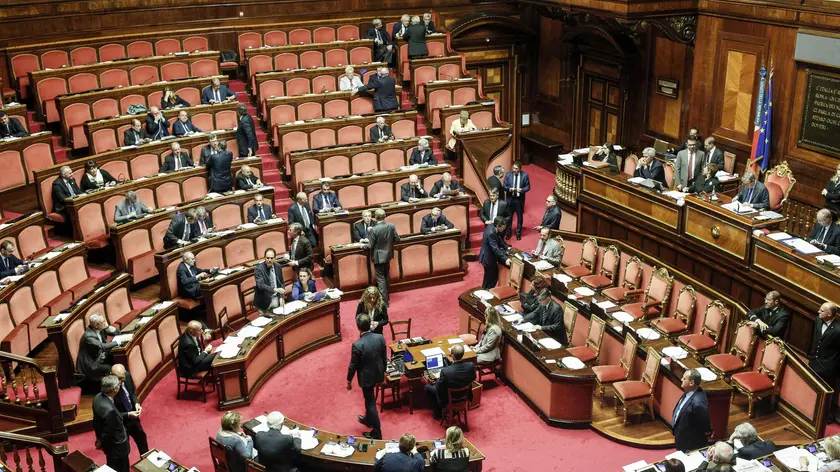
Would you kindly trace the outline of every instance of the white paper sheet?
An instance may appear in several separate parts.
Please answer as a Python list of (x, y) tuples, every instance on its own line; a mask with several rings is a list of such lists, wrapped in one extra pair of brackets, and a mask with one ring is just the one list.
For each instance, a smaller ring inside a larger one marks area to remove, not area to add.
[(706, 382), (713, 381), (717, 379), (717, 375), (709, 369), (705, 367), (700, 367), (696, 369), (701, 374), (701, 380)]
[(641, 328), (637, 330), (637, 334), (644, 340), (657, 340), (661, 338), (660, 334), (653, 330), (649, 328)]
[(450, 344), (453, 344), (464, 343), (463, 339), (459, 338), (451, 338), (446, 341)]
[(790, 241), (784, 241), (796, 250), (804, 254), (814, 254), (824, 252), (819, 248), (802, 239), (797, 239)]
[(669, 346), (662, 349), (662, 352), (665, 356), (680, 360), (685, 358), (689, 355), (687, 351), (677, 346)]
[(562, 283), (566, 284), (571, 281), (573, 280), (570, 276), (563, 274), (556, 274), (552, 277), (554, 278)]
[(473, 295), (478, 298), (484, 300), (488, 300), (494, 298), (493, 294), (486, 290), (478, 290), (474, 292), (473, 291)]
[(421, 352), (426, 358), (436, 355), (443, 355), (445, 354), (443, 350), (439, 347), (432, 347), (434, 348), (429, 348), (421, 350)]
[(785, 232), (775, 232), (777, 233), (772, 233), (767, 235), (768, 238), (778, 241), (780, 241), (792, 238), (793, 237), (789, 234)]
[(737, 202), (732, 202), (730, 203), (721, 205), (721, 207), (730, 211), (740, 214), (746, 214), (757, 213), (758, 210), (748, 206), (741, 204)]
[(243, 338), (254, 338), (260, 335), (263, 330), (263, 327), (248, 326), (244, 326), (237, 334), (237, 336)]
[(519, 331), (528, 333), (536, 331), (536, 329), (532, 323), (528, 322), (524, 323), (521, 323), (514, 326), (515, 329)]
[(607, 310), (613, 308), (617, 306), (616, 304), (608, 300), (596, 303), (597, 306), (605, 310)]
[(595, 293), (593, 290), (587, 287), (578, 287), (574, 289), (574, 292), (583, 297), (593, 296)]
[(635, 184), (639, 184), (645, 180), (645, 178), (643, 177), (632, 177), (626, 180), (629, 182)]
[(288, 315), (300, 310), (306, 307), (307, 303), (302, 300), (296, 300), (284, 304), (284, 306), (276, 309), (274, 311), (275, 314), (279, 314)]
[(562, 348), (562, 344), (550, 337), (546, 337), (539, 340), (538, 342), (543, 348), (551, 350)]
[(114, 336), (113, 341), (118, 343), (123, 344), (127, 343), (131, 341), (133, 337), (133, 334), (121, 334), (121, 335)]
[(157, 451), (152, 453), (147, 456), (150, 462), (158, 468), (162, 468), (171, 458), (165, 452)]
[(509, 322), (513, 323), (519, 321), (523, 319), (523, 316), (519, 314), (510, 314), (512, 315), (507, 315), (503, 316), (503, 319)]
[(701, 463), (705, 460), (701, 453), (696, 451), (690, 454), (686, 454), (682, 451), (678, 451), (671, 454), (665, 456), (666, 459), (677, 459), (682, 462), (685, 467), (686, 471), (690, 471), (694, 470), (699, 467)]
[(539, 260), (535, 262), (531, 262), (535, 269), (541, 271), (549, 270), (554, 268), (554, 265), (549, 262), (545, 260)]
[(153, 317), (151, 316), (144, 316), (139, 319), (137, 323), (138, 326), (141, 326), (147, 323), (153, 319)]
[(262, 327), (266, 325), (271, 322), (271, 319), (267, 317), (263, 316), (259, 316), (250, 323), (252, 325), (258, 327)]
[(824, 464), (807, 450), (801, 449), (795, 446), (792, 446), (787, 448), (775, 451), (774, 454), (785, 466), (794, 470), (800, 470), (800, 457), (806, 457), (808, 460), (808, 472), (815, 472)]
[(561, 361), (564, 366), (572, 370), (579, 370), (584, 368), (585, 364), (577, 358), (573, 356), (564, 357)]

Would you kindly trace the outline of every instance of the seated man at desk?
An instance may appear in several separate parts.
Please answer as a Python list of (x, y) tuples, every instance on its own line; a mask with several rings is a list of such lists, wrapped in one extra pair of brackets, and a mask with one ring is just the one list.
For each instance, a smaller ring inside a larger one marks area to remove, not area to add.
[(735, 446), (735, 440), (741, 443), (740, 447), (737, 451), (737, 457), (746, 460), (751, 460), (771, 454), (775, 451), (776, 447), (772, 440), (762, 440), (753, 426), (749, 423), (742, 423), (736, 427), (728, 442)]
[(817, 212), (816, 219), (816, 223), (810, 237), (808, 238), (811, 244), (824, 250), (831, 253), (837, 253), (837, 249), (840, 244), (840, 225), (832, 221), (832, 215), (829, 209), (822, 209)]
[(423, 217), (421, 223), (421, 233), (424, 234), (432, 233), (454, 228), (454, 224), (449, 221), (442, 213), (440, 208), (436, 207), (432, 209), (430, 214)]
[(197, 217), (196, 222), (192, 224), (191, 233), (193, 237), (200, 237), (213, 232), (214, 229), (212, 220), (205, 207), (201, 206), (196, 208)]
[(364, 210), (362, 213), (362, 219), (354, 224), (353, 229), (353, 242), (369, 242), (369, 232), (375, 223), (372, 221), (373, 217), (371, 210)]
[(550, 194), (546, 199), (546, 209), (540, 224), (533, 229), (536, 231), (540, 231), (545, 228), (555, 230), (559, 230), (560, 222), (562, 214), (560, 209), (557, 205), (556, 198)]
[(563, 311), (559, 304), (552, 299), (549, 289), (545, 289), (537, 295), (538, 305), (534, 310), (524, 315), (522, 322), (529, 322), (533, 324), (537, 330), (541, 330), (547, 335), (551, 337), (564, 346), (568, 344), (568, 340), (563, 317)]
[(274, 411), (266, 415), (266, 424), (269, 431), (260, 431), (254, 435), (254, 448), (259, 451), (258, 456), (259, 463), (263, 465), (268, 472), (299, 472), (296, 466), (299, 460), (301, 452), (301, 439), (299, 430), (291, 430), (289, 435), (281, 433), (284, 417), (280, 412)]
[(176, 271), (177, 285), (177, 292), (179, 297), (189, 299), (198, 300), (200, 296), (200, 281), (210, 277), (210, 271), (198, 268), (195, 264), (195, 256), (192, 252), (188, 251), (182, 255), (182, 261), (179, 265)]
[(123, 141), (125, 146), (137, 146), (148, 143), (151, 139), (142, 125), (139, 119), (133, 119), (131, 122), (131, 127), (124, 131)]
[(191, 227), (198, 219), (198, 214), (196, 208), (191, 208), (185, 213), (180, 213), (173, 218), (164, 236), (163, 242), (165, 250), (170, 250), (188, 244), (195, 235), (192, 234)]
[(406, 202), (414, 202), (429, 197), (416, 174), (409, 175), (409, 181), (401, 186), (401, 201)]
[(17, 118), (9, 117), (4, 111), (0, 111), (0, 138), (17, 137), (25, 137), (28, 133)]
[(117, 184), (117, 180), (109, 173), (106, 170), (98, 168), (96, 161), (92, 160), (85, 161), (85, 171), (80, 182), (80, 188), (85, 192), (101, 188), (107, 186), (109, 187)]
[[(436, 420), (441, 418), (442, 410), (448, 403), (448, 393), (450, 389), (457, 389), (470, 386), (476, 378), (475, 367), (472, 363), (462, 361), (464, 354), (464, 348), (462, 344), (456, 344), (450, 349), (453, 361), (450, 365), (443, 367), (440, 371), (439, 377), (434, 384), (429, 384), (424, 387), (433, 411), (433, 416)], [(469, 400), (472, 400), (472, 389), (467, 391)]]
[(250, 166), (246, 165), (243, 165), (235, 177), (235, 184), (236, 190), (249, 190), (263, 186), (263, 184), (259, 178), (252, 172)]
[(60, 176), (54, 181), (52, 186), (53, 212), (61, 215), (67, 218), (65, 199), (74, 197), (82, 193), (73, 176), (71, 168), (65, 165), (60, 168)]
[(643, 150), (642, 155), (632, 177), (638, 177), (655, 181), (660, 182), (663, 186), (667, 186), (664, 170), (662, 163), (655, 159), (656, 151), (651, 146)]
[(731, 468), (734, 458), (734, 452), (732, 446), (725, 442), (719, 441), (709, 448), (705, 459), (696, 470), (697, 472), (706, 471), (712, 472), (715, 471), (726, 472), (735, 470)]
[(560, 243), (555, 239), (550, 237), (550, 230), (546, 227), (542, 227), (540, 230), (540, 237), (539, 242), (536, 248), (532, 253), (535, 256), (550, 263), (555, 266), (557, 266), (561, 263)]
[(692, 184), (683, 190), (687, 193), (704, 194), (709, 194), (721, 192), (723, 187), (716, 175), (718, 171), (718, 166), (714, 163), (709, 163), (704, 165), (701, 175), (697, 176)]
[(149, 110), (146, 119), (146, 129), (149, 137), (153, 140), (159, 140), (167, 136), (170, 136), (169, 127), (170, 129), (170, 123), (157, 106), (152, 106)]
[(498, 189), (492, 188), (489, 193), (489, 198), (484, 203), (479, 213), (479, 217), (483, 221), (485, 225), (491, 225), (497, 216), (501, 216), (509, 220), (510, 216), (506, 203), (500, 197)]
[(203, 89), (201, 101), (202, 104), (215, 104), (224, 102), (235, 98), (236, 94), (229, 89), (227, 85), (223, 85), (218, 77), (214, 77), (211, 82), (211, 85)]
[(22, 274), (26, 268), (24, 260), (17, 258), (14, 254), (15, 247), (13, 242), (9, 240), (5, 240), (0, 245), (0, 279), (7, 277)]
[(378, 116), (376, 119), (376, 124), (370, 130), (370, 141), (375, 143), (379, 142), (383, 142), (395, 139), (390, 126), (385, 123), (385, 118), (382, 116)]
[(790, 313), (781, 303), (781, 294), (777, 291), (771, 291), (766, 294), (764, 305), (747, 313), (748, 323), (756, 332), (777, 337), (781, 337), (785, 334), (786, 328), (790, 318)]
[(194, 163), (192, 159), (187, 153), (182, 151), (181, 148), (180, 143), (176, 142), (171, 142), (171, 153), (166, 156), (162, 165), (158, 172), (163, 173), (177, 171), (194, 167)]
[(434, 184), (430, 193), (431, 196), (438, 198), (457, 195), (462, 190), (457, 180), (453, 179), (449, 172), (444, 172), (441, 179), (440, 179)]
[(339, 201), (336, 193), (330, 190), (330, 181), (325, 181), (321, 183), (321, 191), (313, 196), (313, 208), (315, 213), (334, 211), (342, 209), (342, 207)]
[(766, 210), (769, 206), (769, 194), (763, 183), (757, 181), (755, 176), (751, 171), (746, 171), (741, 180), (741, 188), (738, 194), (733, 200), (733, 202), (739, 202), (745, 206), (751, 207), (757, 210)]
[(118, 203), (115, 207), (115, 211), (114, 220), (116, 224), (121, 224), (131, 220), (144, 217), (152, 211), (144, 204), (140, 201), (135, 191), (128, 191), (123, 202)]
[(415, 437), (410, 434), (404, 434), (399, 441), (399, 453), (386, 453), (374, 463), (374, 470), (377, 472), (422, 472), (425, 468), (425, 452), (429, 449), (422, 446), (417, 449)]
[(275, 217), (270, 206), (264, 203), (264, 197), (260, 192), (254, 196), (254, 204), (248, 208), (248, 223), (259, 223)]
[(312, 268), (313, 260), (313, 254), (312, 250), (313, 246), (309, 239), (303, 233), (303, 228), (300, 223), (291, 223), (288, 227), (288, 233), (291, 240), (291, 244), (289, 252), (290, 266), (297, 268)]
[(453, 121), (450, 127), (450, 138), (446, 144), (446, 149), (452, 159), (456, 158), (455, 149), (457, 142), (456, 136), (463, 132), (475, 131), (477, 128), (470, 118), (470, 113), (466, 110), (462, 110), (459, 115), (459, 119)]
[(203, 131), (195, 126), (192, 122), (187, 111), (185, 110), (180, 110), (178, 114), (178, 119), (174, 123), (172, 127), (174, 136), (188, 136), (196, 133), (200, 133)]
[(276, 260), (276, 251), (272, 248), (268, 248), (264, 253), (264, 262), (255, 266), (254, 271), (255, 282), (254, 303), (258, 310), (261, 316), (271, 316), (274, 309), (280, 306), (285, 295), (282, 267)]
[(213, 346), (205, 342), (210, 338), (205, 336), (201, 322), (194, 320), (189, 322), (186, 329), (181, 335), (179, 339), (178, 356), (178, 366), (179, 370), (178, 374), (183, 377), (193, 378), (201, 372), (210, 370), (217, 353), (211, 353)]
[(114, 340), (107, 342), (108, 336), (116, 336), (120, 334), (120, 330), (115, 327), (109, 325), (103, 315), (95, 313), (89, 317), (89, 323), (81, 337), (76, 363), (76, 370), (85, 380), (98, 382), (105, 376), (110, 374), (113, 362), (111, 350), (122, 343)]
[(219, 140), (215, 133), (208, 133), (208, 145), (203, 146), (200, 154), (199, 165), (204, 166), (209, 158), (213, 155), (221, 152), (219, 144)]
[(424, 25), (426, 29), (426, 34), (428, 35), (437, 33), (437, 31), (433, 21), (432, 20), (432, 14), (427, 12), (423, 14), (422, 20)]
[(429, 147), (428, 139), (422, 138), (418, 140), (418, 144), (416, 148), (412, 150), (412, 153), (409, 161), (409, 165), (420, 165), (424, 164), (431, 165), (437, 165), (438, 162), (432, 151)]
[(306, 238), (314, 245), (318, 244), (314, 226), (315, 220), (305, 192), (299, 192), (295, 198), (295, 203), (290, 206), (288, 210), (288, 219), (289, 224), (298, 223), (306, 234)]
[(344, 75), (340, 76), (339, 83), (339, 91), (350, 91), (359, 87), (365, 86), (358, 74), (355, 74), (354, 67), (349, 64), (345, 69)]

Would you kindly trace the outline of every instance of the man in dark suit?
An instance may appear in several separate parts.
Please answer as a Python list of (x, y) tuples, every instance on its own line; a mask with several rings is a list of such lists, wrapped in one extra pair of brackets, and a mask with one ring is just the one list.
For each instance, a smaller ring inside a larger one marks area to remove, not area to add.
[(149, 110), (146, 119), (146, 128), (148, 135), (151, 140), (159, 140), (170, 135), (170, 123), (157, 106), (152, 106)]
[(457, 180), (453, 179), (449, 172), (444, 172), (439, 180), (435, 182), (430, 193), (431, 196), (438, 198), (446, 196), (453, 196), (458, 194), (461, 189)]
[(172, 131), (175, 136), (184, 136), (191, 135), (195, 133), (200, 133), (203, 131), (195, 126), (192, 122), (187, 111), (185, 110), (180, 110), (177, 119), (172, 126)]
[(193, 207), (185, 213), (180, 213), (173, 218), (164, 236), (163, 242), (165, 250), (170, 250), (180, 246), (186, 245), (195, 235), (192, 234), (191, 227), (197, 220), (198, 216), (197, 212)]
[[(512, 213), (516, 215), (517, 221), (516, 236), (517, 240), (521, 240), (522, 227), (526, 194), (530, 189), (529, 175), (521, 170), (522, 164), (519, 160), (512, 165), (512, 171), (505, 174), (503, 184), (507, 197), (507, 203)], [(512, 223), (507, 229), (507, 239), (511, 238), (513, 227)]]
[(374, 91), (374, 95), (373, 99), (375, 112), (386, 112), (395, 110), (399, 108), (399, 102), (396, 96), (396, 82), (394, 78), (389, 76), (389, 69), (386, 67), (381, 67), (377, 70), (377, 74), (371, 76), (367, 85), (363, 86), (351, 91), (351, 95), (361, 92), (372, 90)]
[(291, 241), (289, 253), (289, 263), (296, 271), (300, 268), (312, 268), (313, 264), (313, 245), (309, 239), (304, 235), (301, 223), (291, 223), (288, 227), (288, 231)]
[(392, 66), (394, 65), (394, 47), (390, 36), (383, 26), (381, 19), (374, 19), (371, 26), (366, 33), (366, 39), (374, 40), (373, 57), (376, 62), (384, 62)]
[(130, 128), (124, 131), (124, 137), (123, 141), (125, 146), (137, 146), (148, 143), (150, 139), (145, 129), (143, 129), (141, 122), (137, 119), (133, 119)]
[(760, 439), (754, 427), (749, 423), (742, 423), (736, 427), (730, 438), (730, 442), (734, 443), (737, 439), (742, 445), (737, 451), (737, 457), (746, 460), (751, 460), (766, 456), (773, 453), (776, 448), (774, 442), (769, 440), (765, 441)]
[(182, 256), (182, 261), (176, 270), (177, 286), (177, 292), (179, 297), (190, 299), (198, 300), (200, 296), (200, 281), (209, 277), (209, 271), (195, 266), (195, 257), (192, 252), (186, 251)]
[(221, 151), (218, 138), (214, 133), (209, 133), (208, 138), (208, 145), (203, 146), (200, 154), (199, 165), (204, 166), (211, 155), (217, 154)]
[(777, 337), (783, 337), (790, 317), (790, 313), (785, 307), (781, 305), (781, 297), (779, 292), (775, 291), (769, 291), (765, 297), (765, 302), (763, 306), (752, 310), (747, 314), (748, 324), (759, 333)]
[(93, 404), (93, 421), (97, 448), (102, 449), (106, 456), (106, 464), (117, 472), (129, 472), (130, 468), (129, 461), (130, 445), (128, 441), (128, 435), (123, 418), (115, 404), (115, 398), (119, 390), (120, 381), (114, 375), (106, 375), (101, 381), (101, 392), (94, 397)]
[(356, 324), (361, 337), (353, 343), (351, 350), (351, 358), (346, 379), (346, 387), (348, 391), (352, 389), (352, 380), (355, 375), (362, 390), (365, 404), (365, 415), (359, 415), (358, 419), (364, 425), (371, 428), (370, 432), (363, 433), (366, 438), (381, 439), (382, 433), (380, 421), (376, 405), (375, 386), (384, 381), (387, 359), (385, 339), (383, 335), (371, 332), (371, 320), (369, 315), (361, 314), (356, 317)]
[(498, 193), (501, 200), (506, 201), (506, 195), (504, 186), (502, 182), (505, 174), (505, 170), (503, 166), (498, 165), (493, 168), (493, 174), (487, 178), (488, 185), (491, 190), (496, 189)]
[(690, 451), (704, 447), (708, 444), (708, 437), (712, 431), (712, 427), (709, 416), (707, 396), (700, 386), (701, 379), (700, 372), (695, 369), (690, 369), (685, 371), (681, 381), (681, 386), (684, 392), (675, 407), (672, 418), (672, 425), (676, 449), (682, 451)]
[(264, 263), (256, 265), (254, 271), (255, 282), (254, 303), (262, 316), (269, 316), (273, 315), (273, 310), (279, 306), (284, 297), (285, 293), (282, 270), (282, 266), (276, 262), (276, 251), (272, 248), (268, 248), (264, 253)]
[(353, 231), (353, 242), (361, 242), (359, 241), (368, 242), (369, 240), (369, 233), (374, 224), (371, 210), (363, 210), (362, 215), (362, 219), (354, 224)]
[(423, 187), (416, 173), (409, 176), (409, 182), (401, 185), (401, 201), (406, 202), (414, 202), (423, 199), (428, 198), (428, 195)]
[(482, 288), (486, 289), (490, 289), (495, 287), (498, 281), (499, 272), (498, 265), (500, 262), (510, 267), (510, 261), (507, 255), (509, 247), (504, 240), (504, 235), (507, 225), (507, 218), (501, 216), (497, 216), (491, 225), (487, 225), (484, 231), (481, 250), (479, 256), (478, 261), (484, 268), (484, 272)]
[(214, 228), (211, 216), (207, 212), (205, 207), (201, 206), (196, 208), (197, 217), (196, 222), (192, 224), (190, 232), (193, 237), (199, 237), (214, 231)]
[(745, 205), (753, 208), (757, 210), (765, 210), (769, 208), (769, 194), (763, 183), (757, 181), (755, 176), (751, 171), (746, 171), (741, 180), (741, 187), (739, 192), (733, 201), (738, 201), (741, 205)]
[(141, 455), (149, 451), (147, 436), (140, 422), (140, 416), (142, 408), (137, 398), (134, 384), (130, 374), (126, 370), (122, 364), (114, 364), (111, 370), (111, 374), (117, 377), (120, 382), (119, 390), (114, 398), (114, 403), (122, 418), (128, 435), (132, 437)]
[(198, 373), (210, 370), (211, 366), (216, 354), (211, 352), (213, 348), (209, 343), (205, 345), (206, 340), (201, 322), (194, 320), (189, 322), (187, 328), (181, 335), (179, 339), (178, 354), (178, 361), (179, 375), (190, 378), (194, 378)]
[(735, 460), (735, 456), (733, 448), (730, 444), (722, 441), (718, 441), (713, 446), (709, 447), (706, 453), (705, 460), (693, 471), (698, 472), (712, 472), (731, 471)]
[(73, 176), (72, 171), (69, 166), (62, 166), (60, 169), (60, 176), (54, 181), (52, 186), (53, 212), (60, 214), (66, 217), (65, 204), (64, 200), (70, 198), (74, 197), (82, 193)]
[(382, 116), (378, 116), (376, 119), (376, 124), (370, 130), (370, 141), (375, 143), (378, 142), (383, 142), (395, 139), (390, 126), (385, 123), (385, 118)]
[(633, 177), (640, 177), (645, 179), (649, 179), (660, 182), (663, 186), (667, 186), (664, 170), (662, 163), (655, 159), (656, 151), (650, 147), (643, 150), (642, 155), (634, 172)]
[(92, 314), (89, 318), (89, 324), (86, 328), (80, 340), (80, 344), (76, 361), (76, 371), (87, 380), (98, 381), (110, 373), (113, 361), (111, 351), (114, 347), (119, 346), (119, 342), (113, 341), (107, 342), (108, 336), (115, 336), (120, 334), (119, 329), (109, 326), (104, 316), (100, 314)]
[(437, 31), (433, 21), (432, 20), (432, 14), (427, 12), (423, 14), (423, 23), (426, 29), (426, 34), (428, 35), (437, 33)]
[(830, 210), (826, 209), (822, 209), (817, 212), (816, 219), (816, 223), (812, 232), (809, 238), (810, 243), (826, 251), (828, 247), (835, 247), (840, 246), (840, 225), (834, 222)]
[(300, 223), (306, 236), (313, 245), (317, 245), (317, 236), (315, 232), (315, 218), (309, 204), (307, 195), (303, 192), (299, 192), (295, 198), (295, 203), (290, 206), (288, 210), (288, 216), (289, 224), (294, 223)]
[(266, 472), (295, 472), (299, 470), (296, 466), (299, 460), (301, 452), (301, 446), (300, 431), (292, 430), (289, 435), (280, 433), (285, 419), (281, 413), (275, 411), (266, 415), (266, 423), (269, 431), (259, 431), (254, 437), (254, 447), (259, 453), (258, 462), (266, 467)]
[(416, 447), (416, 441), (413, 435), (409, 434), (404, 434), (399, 441), (399, 452), (387, 453), (374, 462), (374, 470), (377, 472), (422, 472), (425, 468), (425, 462), (426, 458), (425, 454), (428, 450), (427, 446)]
[(410, 25), (406, 30), (403, 37), (407, 42), (408, 51), (407, 52), (409, 59), (416, 59), (428, 57), (428, 50), (425, 37), (426, 35), (426, 26), (422, 22), (419, 16), (413, 16), (410, 21)]
[(254, 194), (254, 203), (248, 210), (248, 219), (249, 223), (261, 222), (275, 217), (270, 206), (264, 203), (264, 196), (260, 193)]
[[(826, 302), (820, 308), (814, 326), (814, 332), (810, 352), (808, 356), (810, 360), (809, 365), (830, 387), (836, 390), (838, 375), (838, 368), (840, 368), (840, 327), (837, 320), (838, 307), (834, 303)], [(833, 418), (837, 403), (835, 398), (831, 403), (828, 410), (829, 418)]]
[(701, 175), (703, 167), (707, 164), (712, 163), (716, 164), (719, 170), (723, 170), (725, 167), (725, 159), (724, 152), (720, 149), (716, 147), (716, 141), (714, 137), (709, 137), (704, 141), (705, 158), (699, 167), (695, 172), (695, 175)]
[(178, 171), (194, 167), (194, 163), (189, 154), (181, 150), (181, 145), (177, 142), (172, 142), (170, 147), (172, 152), (165, 157), (164, 161), (159, 170), (162, 173)]
[(211, 85), (203, 89), (201, 101), (202, 104), (213, 104), (222, 103), (236, 98), (236, 94), (229, 89), (227, 85), (223, 85), (218, 77), (214, 77), (211, 82)]
[(334, 211), (342, 209), (342, 207), (337, 197), (336, 193), (330, 190), (330, 181), (325, 181), (321, 183), (321, 191), (313, 196), (313, 208), (315, 213)]
[(410, 25), (410, 21), (411, 17), (407, 14), (403, 14), (400, 21), (394, 24), (391, 32), (391, 36), (393, 40), (401, 39)]
[(138, 198), (135, 191), (128, 191), (125, 196), (124, 200), (116, 205), (114, 219), (115, 223), (120, 224), (138, 218), (142, 218), (152, 211), (142, 202)]
[[(453, 359), (453, 363), (442, 368), (440, 372), (440, 376), (434, 384), (426, 384), (425, 390), (433, 410), (433, 417), (440, 420), (442, 410), (448, 403), (448, 393), (449, 389), (458, 389), (471, 385), (476, 378), (475, 368), (474, 364), (467, 362), (462, 362), (464, 352), (464, 348), (462, 344), (454, 344), (450, 350)], [(467, 396), (469, 400), (472, 400), (472, 390), (470, 389)]]
[(26, 266), (23, 260), (17, 258), (14, 254), (15, 247), (13, 241), (7, 240), (0, 243), (0, 279), (7, 277), (21, 274), (25, 270)]
[(538, 294), (537, 299), (539, 303), (533, 311), (525, 314), (522, 321), (534, 324), (536, 329), (541, 330), (548, 335), (564, 346), (568, 344), (568, 340), (564, 322), (563, 311), (560, 305), (551, 298), (551, 294), (548, 289), (544, 289)]
[(240, 170), (236, 175), (235, 182), (237, 190), (249, 190), (263, 186), (263, 184), (259, 178), (253, 173), (248, 165), (243, 165)]
[(25, 128), (21, 124), (17, 118), (10, 117), (4, 112), (0, 110), (0, 138), (15, 137), (23, 137), (28, 134)]
[(399, 241), (400, 237), (394, 224), (385, 221), (386, 214), (384, 210), (380, 208), (375, 210), (374, 215), (376, 223), (369, 232), (370, 257), (374, 267), (377, 285), (387, 308), (389, 301), (390, 262), (393, 257), (394, 251), (393, 247), (394, 243)]
[(668, 153), (676, 155), (679, 152), (687, 149), (688, 141), (692, 139), (698, 142), (703, 141), (701, 135), (700, 137), (699, 131), (695, 126), (689, 129), (689, 134), (685, 141), (678, 147), (668, 149)]
[(479, 217), (485, 225), (492, 225), (497, 216), (503, 217), (507, 221), (510, 217), (509, 211), (505, 202), (499, 198), (499, 191), (491, 188), (488, 199), (484, 203), (479, 213)]
[(241, 158), (256, 156), (259, 148), (256, 133), (256, 127), (253, 118), (248, 114), (247, 105), (241, 102), (237, 107), (238, 122), (237, 133), (236, 137), (238, 146), (239, 156)]
[(220, 193), (231, 191), (233, 186), (232, 169), (233, 154), (226, 150), (227, 144), (223, 141), (218, 143), (220, 151), (210, 156), (206, 162), (206, 166), (208, 173), (208, 191)]
[(420, 165), (424, 164), (431, 165), (437, 165), (438, 162), (432, 151), (429, 147), (428, 139), (422, 138), (418, 140), (418, 144), (416, 148), (412, 150), (412, 153), (409, 161), (409, 165)]
[(454, 228), (454, 224), (449, 221), (442, 213), (440, 208), (434, 207), (430, 214), (423, 217), (421, 223), (421, 233), (426, 234)]
[(540, 224), (533, 229), (536, 231), (540, 231), (544, 228), (548, 228), (554, 230), (559, 230), (560, 222), (562, 214), (560, 208), (557, 206), (555, 197), (553, 195), (549, 195), (546, 199), (546, 209)]

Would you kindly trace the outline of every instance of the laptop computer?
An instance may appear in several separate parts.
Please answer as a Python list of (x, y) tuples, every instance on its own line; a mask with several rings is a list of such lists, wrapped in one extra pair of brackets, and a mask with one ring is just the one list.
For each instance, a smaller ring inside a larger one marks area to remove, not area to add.
[(425, 362), (426, 364), (426, 368), (430, 375), (435, 379), (439, 378), (440, 372), (444, 366), (443, 354), (435, 354), (435, 355), (427, 357)]

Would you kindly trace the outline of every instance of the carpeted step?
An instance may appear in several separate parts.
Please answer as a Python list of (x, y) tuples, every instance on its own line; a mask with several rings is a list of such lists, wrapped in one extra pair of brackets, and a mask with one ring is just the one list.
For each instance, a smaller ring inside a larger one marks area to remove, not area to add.
[(45, 127), (44, 123), (38, 121), (36, 115), (34, 111), (29, 111), (28, 109), (26, 118), (30, 133), (36, 133), (42, 131)]
[(235, 80), (229, 80), (228, 87), (234, 92), (238, 94), (246, 91), (246, 85), (244, 81), (233, 79)]
[(468, 213), (468, 217), (470, 220), (479, 218), (479, 208), (474, 205), (470, 205), (469, 208)]
[(67, 161), (70, 154), (70, 149), (63, 146), (62, 145), (60, 136), (52, 135), (52, 144), (53, 150), (55, 155), (56, 163), (62, 163)]

